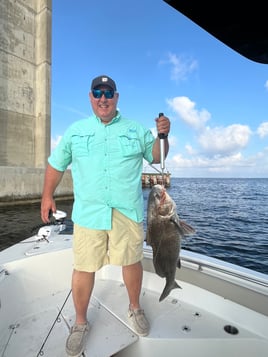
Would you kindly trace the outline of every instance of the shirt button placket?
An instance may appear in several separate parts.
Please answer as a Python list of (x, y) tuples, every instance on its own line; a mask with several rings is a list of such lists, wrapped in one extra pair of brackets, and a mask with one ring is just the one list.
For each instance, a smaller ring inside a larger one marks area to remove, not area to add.
[(105, 185), (105, 190), (107, 206), (109, 206), (109, 190), (108, 173), (108, 130), (109, 132), (107, 125), (105, 128), (104, 149), (104, 158), (103, 173), (105, 180), (104, 179)]

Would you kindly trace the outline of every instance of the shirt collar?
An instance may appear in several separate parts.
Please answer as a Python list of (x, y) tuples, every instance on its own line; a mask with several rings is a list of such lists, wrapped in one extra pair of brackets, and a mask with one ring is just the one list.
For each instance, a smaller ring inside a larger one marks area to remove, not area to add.
[[(117, 109), (115, 117), (106, 125), (110, 125), (114, 123), (119, 121), (121, 117), (121, 115), (120, 113)], [(94, 116), (99, 123), (101, 123), (101, 119), (97, 116), (94, 114)]]

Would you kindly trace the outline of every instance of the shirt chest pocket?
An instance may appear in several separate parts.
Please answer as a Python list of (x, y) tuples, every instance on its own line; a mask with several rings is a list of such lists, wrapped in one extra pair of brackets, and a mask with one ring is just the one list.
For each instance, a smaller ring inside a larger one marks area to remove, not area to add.
[(142, 153), (142, 150), (139, 138), (135, 136), (125, 135), (121, 135), (120, 137), (119, 135), (119, 139), (121, 150), (122, 152), (124, 157), (134, 156)]
[(72, 149), (73, 157), (79, 157), (88, 156), (90, 151), (90, 149), (94, 141), (95, 137), (95, 133), (88, 133), (90, 134), (82, 135), (73, 135), (72, 138)]

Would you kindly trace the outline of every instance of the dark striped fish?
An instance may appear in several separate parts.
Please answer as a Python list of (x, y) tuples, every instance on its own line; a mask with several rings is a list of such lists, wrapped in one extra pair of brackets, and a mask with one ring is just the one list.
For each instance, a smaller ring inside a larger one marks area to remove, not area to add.
[(175, 280), (176, 268), (181, 268), (180, 256), (181, 239), (186, 235), (190, 235), (195, 233), (194, 229), (184, 221), (180, 220), (176, 210), (176, 204), (166, 191), (164, 187), (160, 185), (154, 185), (151, 190), (148, 198), (147, 215), (147, 220), (146, 243), (152, 247), (153, 253), (153, 262), (156, 274), (166, 279), (166, 284), (162, 293), (159, 299), (160, 302), (167, 297), (172, 289), (181, 288)]

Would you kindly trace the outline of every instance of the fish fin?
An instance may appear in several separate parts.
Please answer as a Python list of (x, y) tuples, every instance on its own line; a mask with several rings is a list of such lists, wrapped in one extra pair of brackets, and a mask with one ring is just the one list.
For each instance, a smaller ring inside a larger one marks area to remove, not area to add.
[(196, 233), (195, 229), (187, 223), (184, 221), (180, 220), (179, 223), (180, 221), (180, 225), (184, 235), (190, 235)]
[(167, 282), (165, 287), (159, 299), (159, 303), (160, 302), (166, 298), (170, 293), (172, 289), (179, 288), (181, 289), (181, 286), (174, 280), (172, 284), (168, 284), (168, 282)]
[(146, 232), (145, 239), (146, 245), (151, 245), (151, 241), (149, 233), (149, 232), (148, 228)]
[(180, 221), (178, 217), (176, 216), (172, 216), (170, 219), (170, 221), (176, 225), (180, 231), (182, 231), (182, 227), (180, 225)]

